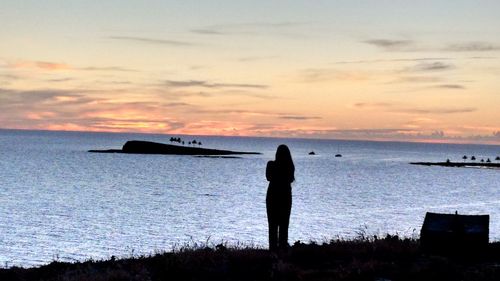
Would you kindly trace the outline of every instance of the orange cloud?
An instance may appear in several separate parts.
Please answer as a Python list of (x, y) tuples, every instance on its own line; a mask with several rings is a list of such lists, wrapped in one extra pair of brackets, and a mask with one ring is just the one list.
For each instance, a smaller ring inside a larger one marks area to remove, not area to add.
[(26, 114), (26, 118), (32, 120), (42, 120), (48, 118), (50, 118), (56, 116), (56, 113), (52, 112), (30, 112)]
[(58, 63), (41, 61), (18, 61), (13, 63), (9, 63), (8, 66), (12, 68), (37, 68), (39, 69), (52, 71), (63, 70), (71, 69), (71, 66), (67, 64), (62, 63)]

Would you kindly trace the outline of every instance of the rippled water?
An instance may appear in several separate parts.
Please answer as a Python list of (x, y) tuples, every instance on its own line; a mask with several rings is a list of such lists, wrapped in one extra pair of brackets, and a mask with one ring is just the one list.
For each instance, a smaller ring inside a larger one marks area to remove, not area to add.
[[(267, 224), (265, 208), (265, 196), (267, 185), (264, 174), (267, 161), (273, 158), (277, 144), (289, 144), (296, 166), (296, 181), (293, 185), (293, 202), (289, 241), (323, 240), (338, 237), (352, 237), (363, 231), (372, 234), (398, 233), (409, 236), (418, 235), (426, 211), (491, 214), (490, 240), (500, 240), (500, 170), (412, 166), (409, 161), (442, 161), (448, 158), (459, 162), (463, 154), (492, 159), (500, 154), (500, 146), (426, 144), (225, 137), (182, 137), (202, 140), (204, 147), (263, 152), (263, 155), (251, 155), (236, 159), (204, 158), (185, 156), (107, 154), (87, 153), (89, 149), (120, 148), (127, 140), (134, 139), (167, 142), (170, 136), (156, 135), (57, 132), (0, 130), (0, 265), (34, 266), (47, 263), (55, 259), (66, 261), (104, 258), (152, 253), (188, 243), (204, 241), (252, 244), (263, 247), (267, 245)], [(310, 150), (317, 152), (315, 156), (307, 155)], [(343, 158), (333, 157), (340, 152)]]

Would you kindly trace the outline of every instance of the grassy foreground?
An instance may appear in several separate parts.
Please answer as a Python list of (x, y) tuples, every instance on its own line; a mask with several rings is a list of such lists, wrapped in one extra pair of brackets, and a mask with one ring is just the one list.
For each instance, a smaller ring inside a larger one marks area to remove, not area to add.
[(303, 244), (297, 241), (286, 253), (272, 254), (266, 250), (250, 248), (226, 248), (223, 244), (210, 248), (189, 248), (147, 257), (138, 257), (117, 260), (113, 258), (107, 261), (90, 261), (79, 263), (54, 262), (38, 268), (18, 268), (0, 269), (0, 280), (110, 280), (286, 280), (409, 280), (500, 280), (500, 242), (490, 243), (489, 248), (480, 254), (448, 257), (423, 253), (420, 249), (418, 240), (404, 239), (389, 235), (381, 239), (376, 237), (351, 240), (335, 240), (321, 244)]

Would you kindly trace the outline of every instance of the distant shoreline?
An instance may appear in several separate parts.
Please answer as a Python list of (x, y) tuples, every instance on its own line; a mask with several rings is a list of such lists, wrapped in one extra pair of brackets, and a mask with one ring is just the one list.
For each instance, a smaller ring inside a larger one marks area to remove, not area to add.
[(500, 169), (500, 163), (487, 163), (479, 162), (481, 163), (475, 162), (412, 162), (409, 164), (416, 165), (433, 166), (454, 167), (466, 167), (481, 168)]

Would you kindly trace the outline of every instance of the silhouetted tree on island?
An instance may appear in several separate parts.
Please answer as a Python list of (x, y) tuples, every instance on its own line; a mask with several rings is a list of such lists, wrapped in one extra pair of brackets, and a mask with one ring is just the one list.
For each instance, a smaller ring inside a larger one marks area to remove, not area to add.
[(183, 142), (180, 137), (171, 137), (170, 140), (171, 143), (176, 142), (180, 144), (182, 143), (180, 142), (184, 143)]

